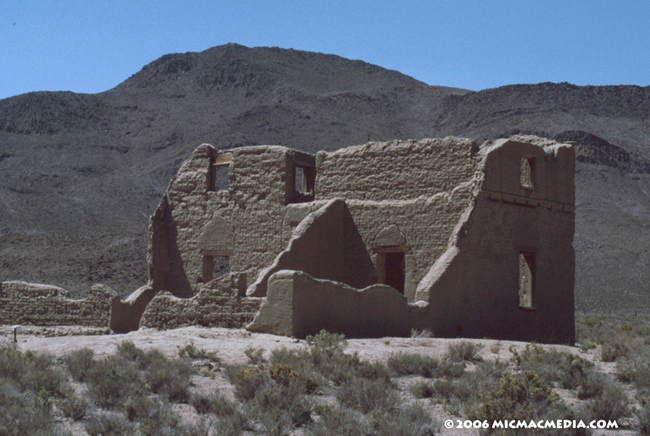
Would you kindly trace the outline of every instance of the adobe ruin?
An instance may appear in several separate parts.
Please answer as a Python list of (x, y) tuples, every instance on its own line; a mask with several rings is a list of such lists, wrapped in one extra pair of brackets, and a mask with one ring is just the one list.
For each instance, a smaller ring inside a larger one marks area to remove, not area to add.
[(279, 146), (253, 146), (220, 151), (205, 143), (196, 149), (176, 174), (150, 222), (149, 267), (150, 287), (132, 299), (145, 309), (139, 325), (160, 328), (192, 324), (237, 327), (246, 325), (249, 330), (301, 337), (323, 329), (352, 336), (405, 336), (413, 329), (429, 329), (437, 336), (456, 336), (548, 342), (574, 343), (574, 185), (575, 157), (573, 147), (528, 135), (486, 142), (480, 147), (470, 139), (452, 138), (369, 143), (314, 155)]

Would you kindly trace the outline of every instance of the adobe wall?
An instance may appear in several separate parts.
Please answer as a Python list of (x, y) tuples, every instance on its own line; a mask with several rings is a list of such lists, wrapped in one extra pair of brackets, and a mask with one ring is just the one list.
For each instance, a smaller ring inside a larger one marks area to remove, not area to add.
[(471, 203), (474, 192), (480, 182), (478, 169), (484, 157), (478, 154), (478, 147), (471, 139), (447, 138), (371, 143), (330, 152), (318, 152), (316, 159), (317, 170), (316, 181), (316, 200), (322, 201), (334, 198), (344, 198), (364, 243), (371, 255), (374, 265), (378, 264), (377, 251), (381, 248), (376, 239), (382, 231), (393, 225), (403, 234), (406, 267), (405, 294), (410, 302), (415, 301), (416, 288), (431, 266), (446, 250), (453, 231), (461, 216)]
[[(279, 146), (244, 147), (223, 152), (216, 150), (211, 145), (203, 144), (192, 153), (172, 181), (161, 203), (150, 221), (149, 268), (154, 290), (166, 290), (180, 297), (189, 297), (199, 290), (203, 283), (203, 254), (213, 252), (219, 255), (230, 255), (230, 271), (247, 272), (249, 277), (255, 277), (260, 269), (271, 264), (276, 255), (285, 248), (291, 233), (283, 235), (284, 206), (295, 200), (294, 173), (296, 163), (314, 166), (314, 156)], [(233, 156), (228, 173), (229, 186), (227, 190), (211, 190), (209, 186), (209, 175), (211, 160), (227, 153)], [(211, 234), (218, 237), (224, 227), (227, 234), (220, 240), (205, 235)], [(215, 231), (211, 226), (216, 220), (222, 223), (219, 231)]]
[(54, 286), (27, 283), (18, 281), (3, 282), (0, 288), (0, 324), (36, 325), (41, 326), (74, 325), (98, 327), (110, 327), (112, 308), (114, 301), (119, 301), (118, 294), (106, 285), (93, 285), (87, 298), (79, 300), (68, 299), (69, 292), (61, 288)]
[(338, 282), (316, 279), (301, 271), (281, 270), (272, 275), (268, 282), (268, 296), (252, 323), (246, 327), (249, 331), (272, 333), (282, 335), (300, 337), (316, 334), (322, 329), (332, 332), (342, 333), (349, 337), (410, 336), (409, 306), (405, 297), (386, 285), (375, 285), (359, 290)]
[(267, 282), (270, 276), (280, 270), (286, 269), (303, 271), (315, 278), (333, 280), (359, 289), (377, 283), (377, 273), (344, 200), (335, 199), (329, 201), (318, 209), (305, 217), (295, 229), (286, 249), (279, 254), (270, 266), (262, 271), (255, 282), (247, 291), (247, 295), (265, 297), (267, 290)]
[[(483, 188), (475, 204), (459, 224), (449, 249), (436, 263), (419, 286), (416, 298), (430, 302), (428, 320), (420, 328), (430, 328), (439, 336), (488, 337), (532, 341), (574, 343), (574, 274), (575, 264), (572, 243), (574, 231), (574, 150), (570, 146), (521, 137), (485, 145), (482, 151), (486, 156)], [(532, 307), (521, 307), (518, 295), (520, 275), (519, 257), (522, 252), (535, 254), (535, 282)], [(519, 178), (519, 166), (522, 157), (534, 158), (536, 165), (535, 189), (522, 189)], [(538, 141), (544, 148), (516, 140), (532, 142)]]
[(195, 325), (214, 327), (241, 328), (252, 321), (255, 314), (259, 309), (262, 301), (258, 299), (245, 297), (245, 278), (242, 274), (233, 273), (222, 276), (204, 285), (193, 298), (178, 298), (167, 292), (162, 292), (155, 296), (147, 306), (141, 318), (140, 327), (164, 329)]

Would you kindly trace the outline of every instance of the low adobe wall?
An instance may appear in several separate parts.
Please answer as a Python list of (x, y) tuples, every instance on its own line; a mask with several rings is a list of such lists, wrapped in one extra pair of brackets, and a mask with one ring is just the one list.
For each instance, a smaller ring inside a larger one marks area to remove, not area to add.
[(413, 317), (419, 319), (421, 308), (408, 304), (406, 297), (387, 285), (378, 284), (359, 290), (338, 282), (316, 279), (301, 271), (283, 270), (272, 275), (269, 280), (267, 298), (253, 322), (245, 327), (250, 331), (300, 337), (318, 333), (322, 329), (352, 337), (409, 336)]
[(262, 303), (261, 299), (245, 297), (245, 274), (237, 273), (232, 273), (221, 276), (204, 285), (194, 297), (184, 299), (176, 297), (168, 292), (162, 292), (155, 296), (147, 306), (140, 322), (140, 327), (163, 329), (176, 328), (194, 325), (231, 328), (241, 328), (250, 323)]
[(92, 285), (88, 298), (79, 300), (70, 299), (68, 291), (55, 286), (28, 283), (19, 281), (3, 282), (0, 286), (0, 324), (13, 325), (11, 324), (46, 326), (65, 325), (74, 325), (98, 327), (110, 327), (113, 303), (119, 301), (117, 293), (109, 287), (104, 285)]

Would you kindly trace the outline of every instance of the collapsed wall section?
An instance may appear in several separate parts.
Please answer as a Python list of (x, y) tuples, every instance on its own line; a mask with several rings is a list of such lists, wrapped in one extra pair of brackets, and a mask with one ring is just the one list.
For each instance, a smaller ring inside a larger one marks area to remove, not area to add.
[(195, 325), (210, 327), (241, 328), (252, 321), (255, 314), (260, 309), (261, 299), (245, 298), (245, 278), (243, 274), (231, 273), (222, 276), (204, 285), (196, 295), (190, 298), (178, 298), (167, 292), (160, 293), (154, 297), (145, 310), (140, 322), (141, 327), (164, 329)]
[(110, 328), (112, 308), (115, 301), (119, 301), (118, 294), (106, 285), (93, 285), (87, 298), (79, 300), (70, 300), (68, 291), (55, 286), (27, 283), (18, 281), (2, 282), (0, 289), (0, 324), (8, 324), (51, 326), (74, 325)]

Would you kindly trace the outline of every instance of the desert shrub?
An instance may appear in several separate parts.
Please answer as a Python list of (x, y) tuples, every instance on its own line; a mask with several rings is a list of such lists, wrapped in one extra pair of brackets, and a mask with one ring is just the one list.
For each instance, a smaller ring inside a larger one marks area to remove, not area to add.
[(382, 412), (371, 414), (371, 427), (373, 430), (373, 435), (382, 436), (432, 436), (436, 434), (439, 426), (420, 405), (411, 405), (397, 409), (394, 413)]
[(415, 398), (433, 398), (437, 391), (433, 383), (426, 381), (420, 381), (411, 386), (410, 390), (412, 394), (413, 394)]
[(639, 423), (639, 431), (640, 435), (645, 436), (650, 436), (650, 408), (647, 404), (640, 408), (636, 413)]
[(513, 355), (512, 360), (522, 371), (534, 371), (546, 383), (557, 383), (564, 389), (577, 389), (579, 399), (586, 399), (601, 394), (605, 381), (605, 376), (597, 372), (593, 363), (583, 358), (570, 353), (553, 350), (546, 350), (540, 345), (529, 345), (520, 353), (511, 348)]
[(470, 362), (475, 362), (483, 359), (478, 355), (481, 349), (482, 349), (482, 345), (475, 343), (467, 341), (460, 341), (462, 342), (453, 343), (448, 346), (446, 357), (453, 362), (461, 362), (465, 361)]
[(86, 375), (94, 363), (94, 351), (88, 348), (84, 348), (72, 352), (66, 356), (63, 359), (68, 371), (74, 379), (80, 382), (86, 381)]
[(221, 358), (217, 357), (216, 352), (209, 352), (205, 350), (196, 347), (192, 341), (183, 347), (178, 346), (178, 355), (180, 358), (199, 359), (210, 360), (216, 363), (221, 363)]
[(605, 362), (613, 362), (629, 355), (630, 351), (630, 341), (628, 335), (620, 335), (620, 334), (610, 338), (602, 343), (601, 350), (601, 360)]
[(180, 419), (173, 413), (169, 404), (162, 401), (157, 397), (136, 396), (129, 399), (125, 404), (125, 414), (130, 421), (138, 423), (137, 427), (139, 436), (151, 436), (176, 435), (178, 432)]
[(252, 426), (247, 416), (243, 412), (236, 411), (235, 413), (223, 417), (214, 422), (215, 434), (221, 436), (241, 436), (247, 430), (252, 430)]
[(248, 347), (244, 352), (244, 353), (248, 359), (249, 363), (256, 365), (261, 363), (265, 363), (266, 359), (264, 356), (265, 350), (260, 348)]
[(89, 436), (130, 436), (135, 435), (135, 426), (131, 423), (121, 414), (103, 412), (91, 415), (85, 425), (85, 429)]
[(396, 375), (420, 375), (427, 378), (444, 377), (459, 377), (464, 373), (465, 369), (464, 364), (455, 362), (447, 358), (441, 360), (428, 356), (417, 354), (396, 353), (389, 356), (387, 363), (388, 368)]
[(360, 362), (356, 354), (351, 355), (344, 353), (347, 343), (345, 336), (341, 334), (329, 333), (322, 329), (320, 333), (314, 336), (307, 336), (306, 341), (309, 348), (309, 353), (314, 369), (328, 379), (333, 381), (338, 384), (344, 383), (354, 376), (354, 374)]
[(499, 386), (496, 392), (481, 392), (482, 402), (476, 407), (467, 409), (469, 419), (476, 419), (489, 421), (507, 419), (520, 420), (543, 419), (556, 416), (564, 418), (569, 416), (569, 411), (551, 387), (547, 384), (533, 371), (526, 371), (522, 374), (514, 375), (504, 372), (499, 381)]
[(304, 386), (299, 383), (295, 383), (291, 382), (288, 386), (280, 383), (264, 385), (246, 405), (249, 416), (253, 417), (260, 423), (266, 434), (276, 434), (281, 435), (286, 433), (290, 428), (303, 426), (311, 420), (311, 404), (304, 395)]
[(383, 380), (386, 382), (390, 382), (391, 372), (387, 367), (387, 366), (380, 362), (360, 362), (356, 369), (356, 375), (363, 378), (370, 379), (378, 379)]
[(313, 364), (309, 351), (305, 350), (288, 350), (284, 348), (272, 350), (269, 361), (271, 365), (280, 364), (286, 364), (299, 374), (305, 386), (308, 393), (314, 393), (319, 387), (328, 385), (328, 380), (324, 375), (317, 371)]
[(169, 401), (178, 403), (187, 402), (189, 398), (189, 388), (191, 381), (192, 368), (190, 362), (184, 359), (167, 359), (163, 357), (158, 357), (152, 360), (145, 373), (145, 379), (149, 386), (152, 392), (160, 395), (164, 398)]
[(336, 397), (340, 405), (358, 410), (365, 414), (376, 410), (389, 412), (393, 410), (399, 402), (399, 398), (393, 387), (382, 380), (375, 380), (359, 378), (355, 378), (344, 385), (340, 386), (336, 393)]
[(23, 374), (26, 372), (28, 367), (36, 356), (33, 352), (29, 350), (23, 353), (13, 343), (0, 345), (0, 374), (4, 377), (12, 379), (18, 382), (22, 379)]
[(4, 345), (0, 347), (0, 376), (13, 380), (19, 386), (21, 391), (31, 391), (39, 396), (40, 400), (45, 401), (49, 403), (50, 397), (64, 398), (67, 385), (67, 376), (59, 366), (55, 365), (54, 358), (50, 355), (42, 353), (35, 353), (29, 350), (22, 352), (13, 344), (9, 345)]
[(268, 372), (262, 367), (228, 366), (225, 369), (226, 378), (233, 384), (235, 397), (242, 402), (247, 402), (251, 400), (255, 397), (256, 392), (266, 385), (272, 384), (273, 382)]
[(273, 363), (267, 370), (272, 380), (278, 384), (281, 384), (285, 386), (289, 386), (290, 384), (295, 383), (299, 381), (301, 377), (290, 365), (281, 363)]
[(387, 361), (387, 367), (397, 375), (401, 376), (406, 375), (420, 375), (424, 377), (431, 378), (436, 376), (439, 364), (439, 360), (432, 357), (418, 354), (395, 353), (390, 355)]
[(630, 416), (632, 411), (630, 405), (630, 401), (620, 384), (616, 383), (607, 383), (604, 387), (601, 395), (586, 402), (581, 411), (589, 419), (617, 420), (624, 417)]
[(0, 435), (23, 436), (30, 436), (35, 435), (44, 436), (57, 435), (60, 433), (48, 408), (39, 407), (35, 401), (34, 395), (26, 394), (22, 392), (20, 386), (15, 381), (8, 378), (3, 378), (0, 373)]
[(56, 403), (58, 411), (66, 418), (72, 418), (75, 422), (83, 419), (86, 415), (89, 404), (87, 400), (77, 395), (74, 389), (69, 388), (66, 393), (65, 397)]
[(193, 395), (190, 399), (190, 404), (194, 407), (198, 414), (212, 414), (218, 416), (226, 416), (234, 414), (237, 410), (235, 404), (218, 392), (214, 392), (207, 395)]
[(88, 395), (93, 402), (100, 407), (105, 408), (110, 408), (118, 405), (122, 403), (130, 396), (136, 393), (143, 391), (145, 387), (141, 374), (134, 361), (128, 361), (118, 356), (109, 356), (96, 362), (88, 372), (86, 376), (88, 388)]
[(54, 358), (49, 355), (38, 353), (27, 366), (21, 382), (24, 388), (30, 390), (43, 396), (45, 395), (62, 399), (65, 395), (67, 386), (67, 376), (61, 368), (54, 364)]
[(358, 411), (350, 409), (338, 407), (325, 407), (320, 410), (320, 419), (308, 427), (307, 435), (314, 436), (355, 436), (368, 434), (370, 431), (368, 420)]
[(117, 349), (116, 356), (121, 358), (127, 361), (134, 362), (141, 362), (145, 361), (146, 352), (138, 347), (131, 341), (123, 341), (122, 343), (118, 344)]
[(629, 358), (624, 358), (618, 361), (616, 367), (616, 376), (620, 381), (628, 383), (633, 383), (637, 389), (650, 388), (650, 361), (647, 356), (636, 355), (636, 356)]

